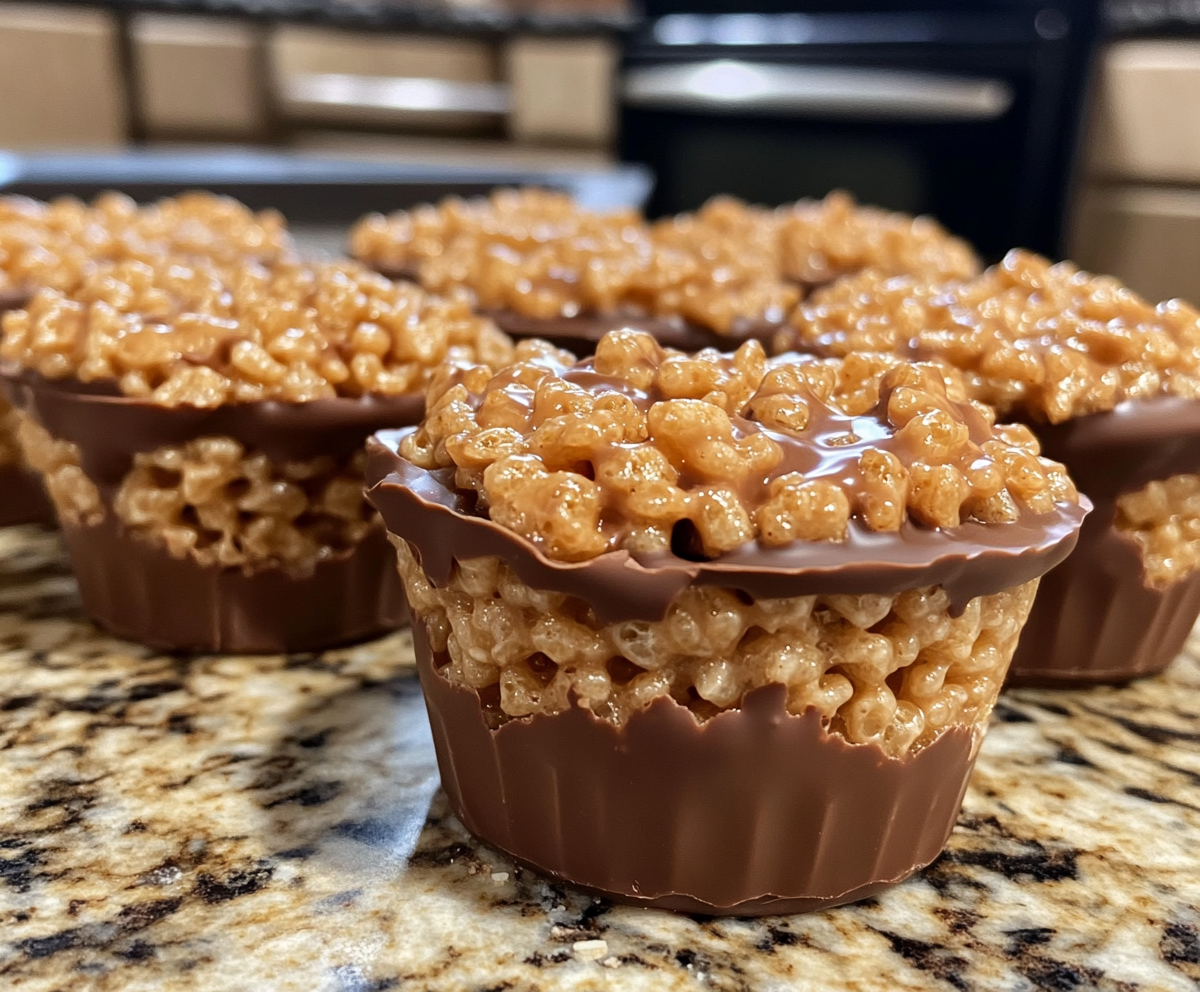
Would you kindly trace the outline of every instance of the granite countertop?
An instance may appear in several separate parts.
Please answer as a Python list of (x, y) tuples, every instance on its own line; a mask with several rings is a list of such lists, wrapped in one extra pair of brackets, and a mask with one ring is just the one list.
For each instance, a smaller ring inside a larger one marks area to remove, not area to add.
[(29, 528), (0, 532), (0, 986), (6, 990), (218, 990), (368, 992), (387, 990), (712, 989), (1184, 990), (1200, 988), (1200, 644), (1163, 676), (1119, 690), (1009, 692), (1000, 702), (950, 848), (931, 869), (875, 900), (810, 916), (711, 920), (612, 905), (547, 882), (473, 841), (446, 811), (406, 634), (353, 649), (285, 657), (166, 658), (106, 637), (84, 622), (55, 536)]

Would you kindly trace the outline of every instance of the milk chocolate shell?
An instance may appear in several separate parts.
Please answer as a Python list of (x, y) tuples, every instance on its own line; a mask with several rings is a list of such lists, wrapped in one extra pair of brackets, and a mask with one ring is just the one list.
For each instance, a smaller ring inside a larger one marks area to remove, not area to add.
[(324, 455), (348, 458), (374, 429), (418, 421), (424, 404), (420, 397), (331, 399), (296, 405), (268, 401), (213, 409), (169, 408), (115, 394), (111, 386), (85, 387), (71, 381), (52, 382), (8, 366), (0, 366), (11, 400), (55, 436), (79, 446), (83, 471), (97, 485), (107, 512), (97, 526), (64, 525), (63, 531), (86, 611), (95, 622), (121, 636), (156, 648), (183, 651), (270, 652), (315, 650), (380, 634), (401, 625), (408, 615), (392, 552), (380, 527), (348, 551), (318, 563), (312, 575), (298, 578), (277, 567), (246, 574), (239, 568), (204, 567), (192, 559), (177, 559), (122, 526), (112, 509), (113, 500), (136, 455), (208, 436), (229, 436), (275, 460), (305, 460)]
[(970, 728), (951, 729), (929, 747), (897, 761), (871, 745), (852, 745), (824, 730), (817, 709), (796, 717), (785, 710), (786, 687), (773, 684), (748, 693), (740, 706), (698, 725), (690, 711), (668, 698), (660, 698), (616, 729), (578, 706), (555, 716), (537, 715), (489, 730), (476, 692), (439, 676), (421, 624), (414, 624), (414, 643), (444, 787), (454, 811), (469, 831), (535, 870), (626, 902), (695, 913), (749, 915), (804, 912), (861, 899), (906, 878), (938, 857), (953, 827), (977, 752)]
[(1176, 474), (1200, 472), (1200, 401), (1165, 398), (1123, 404), (1112, 412), (1081, 417), (1056, 426), (1035, 425), (1047, 456), (1065, 463), (1079, 487), (1094, 503), (1095, 509), (1082, 528), (1075, 553), (1044, 577), (1009, 672), (1008, 684), (1060, 687), (1124, 681), (1162, 671), (1180, 652), (1200, 612), (1200, 573), (1194, 573), (1162, 590), (1147, 586), (1137, 545), (1114, 528), (1117, 497)]
[(54, 510), (39, 476), (15, 465), (0, 466), (0, 527), (34, 523), (53, 525), (55, 518)]
[[(753, 915), (806, 911), (860, 899), (908, 876), (937, 857), (955, 821), (984, 728), (950, 728), (928, 746), (897, 759), (872, 744), (855, 745), (824, 729), (818, 710), (789, 714), (783, 685), (768, 685), (747, 693), (740, 705), (699, 724), (689, 710), (665, 696), (635, 713), (619, 728), (576, 706), (562, 713), (509, 720), (493, 731), (478, 692), (444, 679), (420, 621), (415, 623), (414, 640), (443, 782), (454, 812), (474, 834), (536, 870), (628, 903), (699, 913)], [(447, 581), (455, 559), (499, 555), (526, 584), (580, 596), (604, 623), (627, 619), (662, 620), (678, 593), (690, 583), (718, 584), (758, 596), (788, 596), (820, 591), (888, 592), (941, 583), (960, 610), (969, 599), (1029, 581), (1068, 555), (1088, 506), (1061, 506), (1040, 524), (975, 525), (921, 537), (918, 527), (899, 535), (859, 535), (842, 546), (806, 543), (700, 563), (662, 554), (641, 562), (623, 551), (572, 564), (546, 559), (531, 542), (470, 511), (466, 496), (454, 490), (452, 472), (423, 470), (396, 454), (403, 432), (390, 432), (369, 442), (368, 494), (392, 531), (412, 544), (434, 585)]]

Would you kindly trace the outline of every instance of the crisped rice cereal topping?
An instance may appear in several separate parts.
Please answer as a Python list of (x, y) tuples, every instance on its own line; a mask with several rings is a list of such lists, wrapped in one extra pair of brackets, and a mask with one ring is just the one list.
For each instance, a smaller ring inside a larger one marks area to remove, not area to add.
[(536, 543), (547, 557), (577, 562), (617, 548), (646, 553), (673, 548), (712, 558), (754, 541), (771, 548), (800, 540), (844, 541), (851, 523), (875, 531), (898, 531), (907, 520), (924, 527), (956, 527), (968, 518), (994, 524), (1015, 520), (1023, 512), (1042, 514), (1078, 497), (1062, 466), (1039, 457), (1038, 442), (1024, 426), (993, 425), (990, 410), (961, 396), (961, 387), (934, 367), (877, 355), (824, 360), (789, 354), (769, 363), (759, 343), (751, 341), (729, 356), (710, 349), (691, 355), (665, 350), (649, 335), (626, 330), (605, 335), (593, 359), (569, 366), (561, 353), (527, 346), (523, 359), (494, 376), (487, 368), (458, 368), (435, 376), (428, 391), (426, 422), (402, 441), (401, 455), (427, 470), (454, 467), (457, 487), (477, 493), (477, 506), (494, 521)]
[(936, 283), (910, 276), (893, 278), (875, 270), (846, 278), (814, 294), (794, 313), (795, 340), (784, 343), (834, 356), (870, 350), (947, 363), (962, 372), (969, 395), (995, 407), (1002, 416), (1015, 412), (1052, 423), (1112, 409), (1121, 402), (1166, 395), (1200, 399), (1200, 314), (1178, 299), (1152, 306), (1113, 278), (1091, 275), (1066, 262), (1055, 264), (1026, 251), (1015, 250), (979, 278), (965, 282)]
[(603, 214), (581, 209), (566, 195), (538, 190), (502, 191), (483, 201), (444, 200), (439, 206), (364, 218), (351, 233), (354, 256), (383, 270), (415, 275), (426, 289), (438, 293), (467, 292), (478, 309), (511, 311), (538, 320), (618, 312), (653, 317), (680, 317), (719, 333), (731, 333), (741, 321), (781, 323), (800, 297), (797, 289), (780, 278), (775, 248), (765, 256), (744, 224), (735, 230), (687, 220), (651, 228), (635, 210)]
[(893, 758), (923, 748), (952, 726), (983, 726), (990, 714), (1036, 591), (1037, 581), (971, 600), (957, 616), (941, 587), (909, 590), (896, 595), (834, 595), (748, 600), (730, 589), (691, 586), (681, 594), (664, 620), (601, 624), (572, 597), (526, 586), (500, 558), (479, 558), (457, 563), (448, 586), (431, 586), (406, 541), (395, 540), (409, 602), (443, 663), (438, 672), (449, 681), (476, 689), (492, 725), (536, 714), (556, 714), (577, 705), (618, 726), (657, 697), (671, 697), (702, 720), (739, 704), (745, 692), (768, 684), (784, 684), (789, 712), (800, 714), (812, 706), (821, 713), (829, 732), (856, 744), (874, 744)]
[(981, 265), (969, 243), (951, 235), (930, 217), (917, 217), (856, 204), (852, 196), (836, 190), (820, 201), (802, 201), (777, 211), (775, 220), (778, 225), (782, 267), (788, 277), (808, 285), (820, 285), (870, 267), (889, 274), (912, 274), (928, 278), (963, 279), (978, 275)]
[(241, 260), (275, 262), (294, 254), (283, 218), (276, 211), (253, 212), (231, 198), (196, 191), (140, 208), (125, 195), (105, 193), (91, 205), (69, 198), (43, 203), (22, 197), (0, 197), (0, 290), (74, 289), (98, 263), (128, 260), (150, 261), (168, 254), (232, 263)]
[(4, 315), (0, 356), (50, 379), (75, 378), (82, 382), (114, 381), (124, 395), (147, 398), (159, 405), (208, 407), (273, 399), (296, 403), (337, 396), (396, 395), (421, 391), (433, 369), (445, 360), (501, 365), (512, 356), (512, 343), (487, 320), (473, 314), (464, 302), (441, 301), (408, 284), (397, 285), (353, 262), (319, 264), (227, 265), (163, 255), (149, 261), (133, 260), (97, 266), (72, 293), (42, 288), (24, 309)]

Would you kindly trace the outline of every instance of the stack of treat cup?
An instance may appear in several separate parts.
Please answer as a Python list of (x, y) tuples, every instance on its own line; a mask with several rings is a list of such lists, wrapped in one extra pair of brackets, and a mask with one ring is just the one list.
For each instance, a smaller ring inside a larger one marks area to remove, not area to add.
[(880, 356), (842, 361), (793, 356), (771, 363), (753, 340), (731, 354), (666, 352), (647, 334), (620, 330), (601, 339), (594, 360), (544, 352), (499, 371), (465, 367), (431, 385), (421, 426), (380, 434), (370, 443), (369, 494), (396, 542), (444, 787), (455, 813), (474, 834), (539, 872), (627, 902), (693, 912), (755, 914), (803, 911), (856, 900), (903, 879), (936, 858), (954, 824), (987, 721), (1042, 575), (1069, 554), (1088, 508), (1061, 466), (1039, 457), (1028, 429), (998, 425), (940, 369)]
[(1053, 264), (1028, 252), (1014, 251), (978, 279), (940, 283), (917, 277), (892, 278), (868, 271), (817, 292), (795, 312), (793, 334), (781, 343), (825, 356), (874, 351), (939, 361), (960, 372), (971, 396), (1030, 426), (1046, 455), (1063, 463), (1096, 507), (1082, 529), (1077, 552), (1045, 578), (1011, 670), (1012, 683), (1057, 686), (1121, 681), (1158, 672), (1177, 656), (1200, 611), (1200, 314), (1179, 300), (1152, 306), (1112, 278), (1090, 276), (1068, 263)]

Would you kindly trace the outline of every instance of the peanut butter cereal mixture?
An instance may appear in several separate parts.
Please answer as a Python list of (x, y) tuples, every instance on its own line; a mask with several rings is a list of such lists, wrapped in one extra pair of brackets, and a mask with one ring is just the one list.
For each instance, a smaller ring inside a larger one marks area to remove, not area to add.
[(1141, 489), (1121, 496), (1117, 501), (1116, 530), (1136, 542), (1142, 558), (1144, 573), (1148, 586), (1157, 589), (1164, 589), (1200, 569), (1200, 475), (1182, 474), (1163, 480), (1152, 481)]
[(203, 566), (257, 568), (280, 566), (308, 575), (320, 563), (352, 549), (378, 521), (363, 496), (365, 450), (340, 463), (327, 457), (301, 462), (274, 463), (261, 453), (247, 451), (233, 438), (204, 438), (135, 457), (135, 465), (116, 494), (113, 509), (128, 530), (164, 545), (175, 558), (190, 557)]
[(150, 261), (168, 253), (230, 263), (246, 259), (271, 263), (294, 254), (283, 217), (271, 210), (255, 214), (233, 199), (196, 191), (140, 208), (126, 196), (107, 192), (90, 205), (67, 197), (47, 204), (22, 197), (0, 197), (0, 290), (32, 291), (44, 287), (67, 291), (78, 285), (97, 263), (130, 260)]
[(1113, 278), (1091, 275), (1066, 262), (1055, 264), (1026, 251), (1015, 250), (979, 278), (965, 282), (932, 283), (916, 277), (890, 277), (875, 270), (847, 278), (813, 294), (794, 314), (795, 344), (822, 354), (843, 355), (866, 350), (946, 362), (962, 372), (971, 397), (995, 407), (1002, 416), (1015, 412), (1054, 423), (1112, 409), (1121, 402), (1165, 395), (1200, 399), (1200, 313), (1178, 299), (1152, 306)]
[(760, 250), (735, 232), (712, 232), (704, 225), (702, 238), (685, 219), (672, 237), (665, 227), (655, 235), (636, 210), (602, 214), (581, 209), (567, 195), (539, 190), (501, 191), (487, 200), (464, 201), (450, 197), (437, 206), (364, 218), (351, 233), (353, 255), (383, 270), (417, 277), (426, 290), (446, 295), (466, 291), (476, 308), (511, 312), (537, 319), (571, 318), (582, 315), (624, 313), (631, 316), (680, 317), (721, 334), (732, 332), (743, 322), (781, 323), (799, 298), (798, 289), (779, 280), (777, 261), (765, 266)]
[(966, 279), (978, 275), (981, 265), (969, 243), (948, 233), (932, 217), (917, 217), (856, 204), (852, 196), (837, 190), (819, 201), (801, 201), (791, 206), (780, 208), (776, 215), (783, 271), (792, 279), (808, 285), (823, 285), (841, 276), (871, 267), (887, 274), (911, 274), (933, 279)]
[(896, 531), (908, 520), (925, 527), (954, 527), (969, 519), (993, 523), (1013, 521), (1023, 512), (1041, 514), (1078, 497), (1062, 466), (1039, 457), (1039, 445), (1027, 427), (993, 424), (990, 409), (965, 399), (937, 368), (879, 355), (855, 355), (832, 361), (790, 354), (768, 363), (760, 344), (751, 340), (729, 356), (708, 348), (692, 356), (664, 349), (648, 334), (625, 330), (604, 336), (593, 359), (570, 366), (548, 348), (495, 374), (485, 368), (460, 368), (435, 377), (428, 391), (426, 421), (403, 440), (399, 453), (423, 469), (455, 468), (455, 485), (476, 492), (479, 512), (536, 544), (550, 558), (577, 562), (617, 548), (636, 553), (673, 550), (686, 556), (713, 558), (754, 541), (771, 548), (800, 540), (844, 541), (851, 523), (875, 531)]
[[(134, 465), (115, 492), (111, 508), (126, 530), (180, 559), (190, 558), (205, 567), (240, 567), (247, 573), (280, 566), (299, 577), (310, 574), (318, 564), (349, 551), (381, 522), (363, 497), (364, 450), (340, 462), (327, 457), (307, 461), (277, 463), (229, 438), (211, 437), (134, 456)], [(30, 418), (21, 418), (17, 434), (32, 466), (41, 473), (62, 521), (71, 526), (96, 526), (108, 513), (97, 485), (82, 471), (78, 446), (53, 437)]]
[(339, 396), (396, 395), (421, 391), (434, 368), (444, 361), (502, 364), (512, 357), (512, 343), (488, 321), (471, 313), (466, 303), (434, 299), (413, 285), (396, 284), (354, 262), (229, 266), (162, 255), (149, 261), (129, 260), (96, 267), (72, 293), (42, 288), (24, 309), (4, 314), (0, 356), (51, 379), (74, 378), (82, 382), (113, 381), (126, 396), (144, 397), (159, 405), (209, 407), (274, 399), (297, 403)]
[(105, 510), (98, 488), (81, 468), (81, 455), (78, 446), (70, 442), (55, 438), (28, 416), (19, 416), (15, 436), (29, 466), (41, 474), (47, 491), (56, 508), (59, 520), (64, 524), (72, 526), (93, 526), (104, 520)]
[(448, 586), (432, 587), (406, 542), (396, 539), (401, 573), (414, 614), (427, 626), (433, 650), (446, 659), (439, 672), (450, 681), (477, 689), (495, 726), (513, 717), (564, 712), (576, 701), (617, 726), (656, 697), (670, 696), (703, 719), (738, 705), (745, 691), (776, 682), (788, 686), (788, 710), (797, 714), (816, 706), (831, 731), (856, 744), (873, 743), (896, 758), (930, 743), (950, 726), (982, 726), (990, 714), (1039, 582), (971, 600), (960, 617), (951, 616), (947, 596), (938, 586), (895, 595), (832, 595), (746, 601), (731, 591), (712, 587), (688, 587), (661, 622), (630, 621), (602, 626), (577, 599), (527, 586), (497, 557), (459, 561)]

